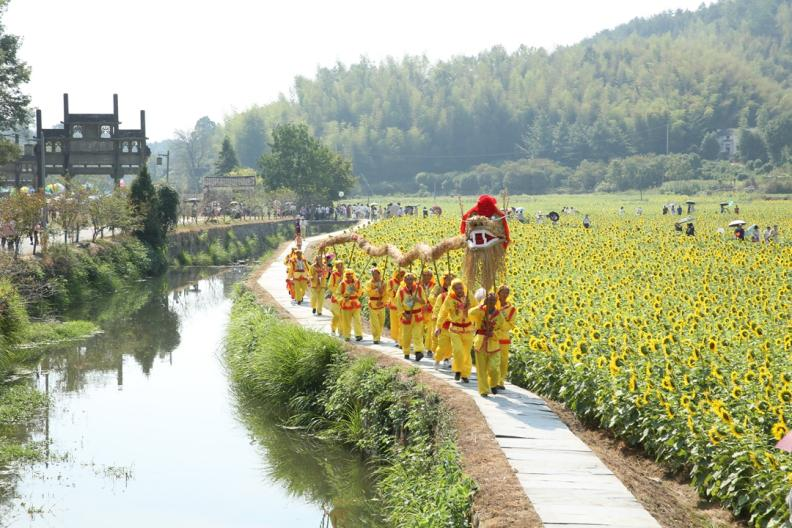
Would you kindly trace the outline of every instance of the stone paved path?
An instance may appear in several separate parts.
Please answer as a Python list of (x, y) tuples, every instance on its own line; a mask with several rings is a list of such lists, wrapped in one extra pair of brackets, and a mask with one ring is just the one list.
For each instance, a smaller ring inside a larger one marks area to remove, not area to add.
[[(365, 335), (362, 345), (410, 364), (458, 388), (473, 398), (489, 425), (527, 495), (545, 526), (549, 528), (582, 528), (601, 527), (624, 528), (660, 528), (659, 523), (649, 514), (620, 481), (581, 440), (577, 438), (537, 395), (508, 383), (506, 392), (487, 398), (478, 396), (475, 372), (469, 384), (456, 383), (449, 369), (434, 370), (432, 359), (425, 359), (419, 363), (404, 360), (402, 351), (396, 348), (390, 340), (384, 339), (385, 344), (373, 345), (370, 335)], [(326, 333), (330, 331), (329, 311), (320, 317), (312, 315), (308, 297), (301, 307), (293, 303), (285, 287), (286, 270), (283, 262), (287, 249), (263, 273), (257, 282), (304, 327)], [(327, 234), (307, 239), (304, 244), (328, 236)]]

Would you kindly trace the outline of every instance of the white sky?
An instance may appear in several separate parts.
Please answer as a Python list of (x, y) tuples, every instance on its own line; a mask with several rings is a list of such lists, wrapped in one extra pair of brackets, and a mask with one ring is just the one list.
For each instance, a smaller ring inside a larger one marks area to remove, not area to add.
[(204, 114), (219, 122), (230, 112), (275, 100), (280, 93), (289, 94), (295, 75), (313, 76), (318, 66), (332, 66), (337, 60), (350, 65), (364, 55), (375, 61), (391, 56), (425, 54), (433, 61), (477, 53), (498, 44), (513, 52), (519, 45), (550, 48), (572, 43), (640, 16), (644, 17), (668, 10), (697, 8), (703, 0), (425, 0), (404, 0), (387, 2), (372, 0), (293, 0), (276, 2), (257, 0), (12, 0), (4, 20), (7, 31), (24, 37), (20, 56), (32, 67), (32, 78), (26, 92), (33, 96), (33, 105), (42, 109), (45, 127), (62, 121), (62, 93), (69, 92), (71, 113), (112, 113), (112, 93), (119, 93), (121, 118), (126, 128), (138, 128), (139, 109), (146, 109), (148, 136), (153, 140), (169, 139), (176, 128), (190, 128)]

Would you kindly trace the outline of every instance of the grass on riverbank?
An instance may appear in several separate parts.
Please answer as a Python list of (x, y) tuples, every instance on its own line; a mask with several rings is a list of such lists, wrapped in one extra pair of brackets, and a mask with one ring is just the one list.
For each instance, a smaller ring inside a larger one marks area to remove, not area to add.
[(280, 319), (273, 313), (261, 308), (251, 293), (239, 293), (236, 298), (230, 321), (226, 351), (226, 361), (234, 387), (242, 400), (271, 412), (284, 425), (305, 429), (308, 433), (337, 440), (364, 453), (377, 464), (377, 497), (383, 502), (386, 525), (397, 527), (468, 527), (474, 483), (463, 474), (449, 416), (436, 395), (417, 382), (414, 372), (395, 367), (383, 368), (371, 358), (355, 359), (349, 356), (341, 343), (332, 337), (309, 331)]

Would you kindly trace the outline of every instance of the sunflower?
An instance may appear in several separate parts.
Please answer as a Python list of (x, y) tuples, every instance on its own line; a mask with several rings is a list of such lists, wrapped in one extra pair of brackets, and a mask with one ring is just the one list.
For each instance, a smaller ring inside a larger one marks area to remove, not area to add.
[(713, 426), (708, 430), (708, 437), (712, 445), (717, 445), (724, 439), (724, 435), (719, 431), (717, 427)]

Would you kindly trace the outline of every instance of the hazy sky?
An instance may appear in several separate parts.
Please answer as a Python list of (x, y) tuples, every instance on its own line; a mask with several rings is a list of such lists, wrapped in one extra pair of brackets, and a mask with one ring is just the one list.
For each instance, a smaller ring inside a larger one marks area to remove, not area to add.
[(402, 0), (395, 2), (346, 0), (286, 1), (240, 0), (133, 0), (12, 0), (5, 18), (6, 31), (23, 36), (21, 56), (32, 68), (32, 80), (26, 91), (33, 96), (33, 105), (43, 110), (45, 127), (62, 121), (62, 93), (69, 92), (71, 112), (112, 113), (112, 93), (119, 93), (121, 117), (125, 127), (138, 128), (139, 109), (146, 109), (148, 135), (153, 141), (170, 137), (176, 128), (189, 128), (204, 114), (219, 122), (230, 112), (273, 101), (281, 92), (288, 96), (296, 75), (312, 76), (318, 66), (332, 66), (337, 60), (349, 65), (364, 55), (373, 60), (410, 54), (425, 54), (434, 61), (457, 55), (474, 54), (499, 44), (511, 52), (520, 45), (550, 49), (575, 42), (638, 16), (644, 17), (668, 10), (697, 8), (703, 0), (435, 0)]

